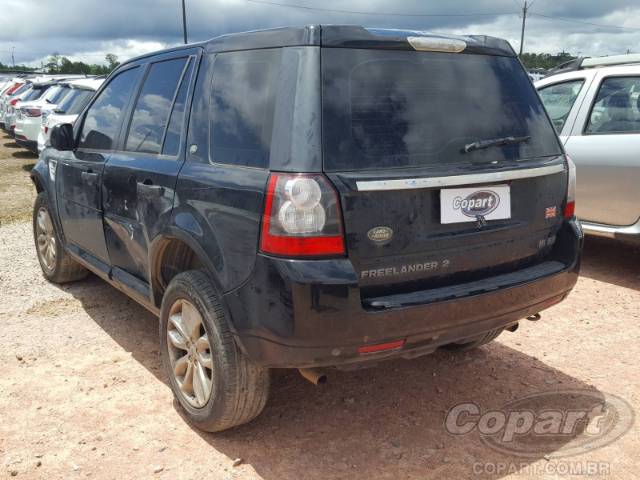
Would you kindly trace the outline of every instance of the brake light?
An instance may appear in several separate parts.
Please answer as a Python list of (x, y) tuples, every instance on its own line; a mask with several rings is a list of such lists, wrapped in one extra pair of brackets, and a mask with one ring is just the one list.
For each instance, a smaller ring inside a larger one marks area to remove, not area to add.
[(22, 109), (26, 116), (31, 117), (37, 117), (41, 116), (42, 112), (40, 108), (26, 108)]
[(575, 201), (576, 179), (576, 169), (575, 164), (567, 154), (568, 175), (567, 194), (565, 206), (564, 211), (564, 218), (569, 219), (573, 218), (575, 214)]
[(269, 178), (264, 209), (260, 242), (261, 252), (284, 256), (333, 256), (345, 254), (341, 214), (338, 194), (323, 174), (289, 174), (273, 173)]
[(12, 99), (9, 103), (11, 104), (9, 105), (15, 106), (16, 104), (19, 100), (18, 98), (14, 98), (16, 99)]

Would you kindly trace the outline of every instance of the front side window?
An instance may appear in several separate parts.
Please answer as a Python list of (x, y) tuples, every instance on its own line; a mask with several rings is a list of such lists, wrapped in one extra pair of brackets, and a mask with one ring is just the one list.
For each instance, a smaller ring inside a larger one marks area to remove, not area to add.
[(210, 119), (210, 155), (212, 160), (217, 163), (263, 168), (267, 166), (270, 148), (276, 92), (276, 87), (281, 53), (279, 49), (221, 53), (216, 59), (214, 65)]
[(123, 114), (137, 81), (139, 73), (139, 66), (118, 74), (101, 92), (86, 114), (78, 147), (87, 149), (108, 150), (112, 149), (120, 126)]
[(539, 91), (540, 96), (557, 132), (561, 132), (568, 116), (584, 83), (584, 79), (580, 79), (542, 87)]
[(153, 63), (151, 66), (135, 106), (127, 138), (125, 149), (129, 151), (156, 154), (160, 153), (164, 134), (168, 121), (175, 94), (188, 58), (179, 58)]
[(640, 133), (640, 77), (609, 77), (604, 79), (601, 84), (592, 109), (585, 133), (594, 134)]

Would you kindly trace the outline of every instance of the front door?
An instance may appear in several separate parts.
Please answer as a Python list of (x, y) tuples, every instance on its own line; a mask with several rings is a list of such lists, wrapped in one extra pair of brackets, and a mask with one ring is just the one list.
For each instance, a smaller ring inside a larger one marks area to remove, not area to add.
[(184, 143), (183, 134), (193, 69), (196, 63), (198, 51), (188, 52), (182, 51), (161, 57), (152, 63), (140, 67), (146, 70), (143, 83), (132, 110), (131, 118), (123, 129), (123, 137), (118, 149), (109, 158), (105, 168), (103, 185), (105, 233), (112, 269), (113, 277), (145, 293), (150, 282), (148, 253), (150, 242), (165, 228), (171, 213), (177, 176), (184, 159)]
[(101, 186), (105, 164), (111, 154), (121, 128), (123, 116), (139, 76), (139, 67), (124, 71), (116, 76), (100, 91), (83, 117), (76, 150), (61, 153), (56, 170), (56, 183), (59, 215), (67, 244), (71, 250), (104, 271), (108, 271), (109, 257), (104, 235)]

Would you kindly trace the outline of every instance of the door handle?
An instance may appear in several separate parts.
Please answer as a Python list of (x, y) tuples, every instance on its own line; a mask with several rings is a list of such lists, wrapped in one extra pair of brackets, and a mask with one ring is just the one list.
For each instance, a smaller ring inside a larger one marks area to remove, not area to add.
[(143, 182), (138, 182), (137, 185), (138, 192), (143, 195), (150, 197), (163, 197), (165, 188), (159, 185), (154, 185), (150, 180), (146, 180)]
[(94, 173), (90, 171), (84, 171), (82, 172), (81, 173), (81, 179), (85, 182), (90, 185), (95, 185), (97, 181), (98, 177), (98, 173)]

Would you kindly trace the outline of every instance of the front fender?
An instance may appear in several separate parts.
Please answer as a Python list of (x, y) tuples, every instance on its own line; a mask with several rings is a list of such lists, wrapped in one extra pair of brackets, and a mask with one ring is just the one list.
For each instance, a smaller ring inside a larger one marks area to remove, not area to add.
[(44, 151), (35, 165), (30, 172), (30, 178), (38, 193), (45, 192), (46, 194), (51, 216), (60, 240), (65, 242), (64, 234), (58, 213), (57, 198), (55, 184), (55, 177), (57, 164), (57, 160), (48, 158)]

